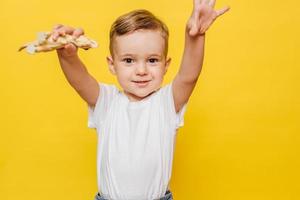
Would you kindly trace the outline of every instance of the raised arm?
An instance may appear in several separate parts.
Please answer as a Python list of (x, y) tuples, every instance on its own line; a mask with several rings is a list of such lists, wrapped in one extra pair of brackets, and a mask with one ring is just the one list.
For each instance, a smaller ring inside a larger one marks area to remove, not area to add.
[(195, 86), (201, 71), (202, 66), (203, 62), (204, 52), (205, 37), (205, 33), (212, 23), (220, 16), (229, 10), (229, 6), (219, 10), (214, 10), (215, 0), (194, 0), (194, 4), (192, 14), (188, 21), (186, 25), (185, 34), (185, 45), (181, 65), (179, 70), (173, 81), (173, 93), (174, 101), (176, 112), (178, 112), (188, 100)]
[[(63, 48), (57, 49), (57, 53), (61, 67), (68, 82), (76, 91), (81, 97), (84, 100), (92, 107), (94, 107), (96, 103), (97, 98), (99, 94), (99, 86), (97, 81), (88, 72), (86, 68), (80, 59), (77, 53), (77, 47), (72, 44), (68, 44)], [(60, 25), (58, 25), (53, 28), (52, 36), (55, 41), (59, 35), (69, 34), (78, 37), (84, 33), (82, 29), (75, 29), (71, 27)]]

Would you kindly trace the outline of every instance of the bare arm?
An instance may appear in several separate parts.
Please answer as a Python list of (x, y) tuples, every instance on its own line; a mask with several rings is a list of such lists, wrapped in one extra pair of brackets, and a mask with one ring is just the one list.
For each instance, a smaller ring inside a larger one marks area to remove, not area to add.
[(202, 67), (204, 54), (205, 34), (206, 31), (216, 18), (229, 10), (229, 6), (220, 10), (216, 11), (213, 8), (215, 4), (215, 0), (205, 1), (207, 0), (194, 0), (194, 8), (191, 16), (187, 24), (185, 34), (185, 44), (184, 51), (180, 68), (177, 74), (174, 79), (173, 84), (173, 95), (176, 112), (178, 112), (188, 100), (195, 86), (201, 71)]
[[(60, 49), (57, 49), (57, 53), (61, 67), (66, 78), (69, 83), (76, 91), (81, 97), (84, 100), (92, 107), (94, 107), (98, 98), (100, 89), (98, 83), (95, 78), (91, 76), (85, 66), (80, 59), (77, 53), (77, 47), (72, 44), (67, 44), (66, 46)], [(53, 30), (52, 36), (54, 40), (60, 35), (68, 34), (72, 34), (78, 37), (84, 33), (82, 29), (75, 29), (71, 27), (60, 25), (56, 25)]]
[(69, 83), (76, 91), (81, 97), (84, 100), (91, 106), (94, 107), (96, 103), (97, 98), (99, 94), (99, 87), (98, 83), (95, 79), (95, 78), (90, 75), (87, 70), (83, 63), (81, 61), (77, 54), (73, 57), (70, 57), (66, 58), (59, 55), (59, 51), (58, 53), (59, 61), (62, 69), (66, 78)]
[(185, 47), (181, 64), (180, 68), (177, 74), (174, 79), (173, 84), (173, 95), (175, 106), (176, 113), (178, 112), (188, 100), (195, 86), (201, 71), (202, 67), (203, 59), (204, 55), (204, 51), (205, 35), (202, 35), (198, 37), (191, 37), (186, 30), (185, 39)]

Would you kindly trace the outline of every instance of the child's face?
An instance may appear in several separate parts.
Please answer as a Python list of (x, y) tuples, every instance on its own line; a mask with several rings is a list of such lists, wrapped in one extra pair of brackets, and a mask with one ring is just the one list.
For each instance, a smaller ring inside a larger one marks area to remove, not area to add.
[(107, 58), (110, 70), (113, 74), (117, 76), (118, 81), (126, 94), (131, 101), (137, 101), (144, 98), (156, 90), (159, 89), (163, 81), (164, 76), (170, 63), (170, 57), (168, 60), (164, 54), (165, 46), (165, 41), (160, 31), (148, 30), (138, 30), (132, 33), (116, 37), (114, 40), (114, 56)]

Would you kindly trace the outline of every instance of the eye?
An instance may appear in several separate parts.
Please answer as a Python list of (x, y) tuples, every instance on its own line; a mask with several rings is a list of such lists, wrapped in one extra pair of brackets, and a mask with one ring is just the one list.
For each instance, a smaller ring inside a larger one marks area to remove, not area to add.
[(158, 61), (158, 59), (154, 58), (150, 58), (149, 61), (151, 63), (159, 62)]
[(133, 61), (133, 59), (129, 58), (125, 58), (122, 60), (126, 63), (132, 63)]

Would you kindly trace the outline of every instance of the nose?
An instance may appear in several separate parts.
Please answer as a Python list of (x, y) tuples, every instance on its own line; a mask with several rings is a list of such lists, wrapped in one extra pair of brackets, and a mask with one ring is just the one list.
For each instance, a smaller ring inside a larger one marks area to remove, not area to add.
[(143, 75), (147, 74), (147, 67), (145, 63), (141, 63), (137, 66), (136, 73), (139, 75)]

